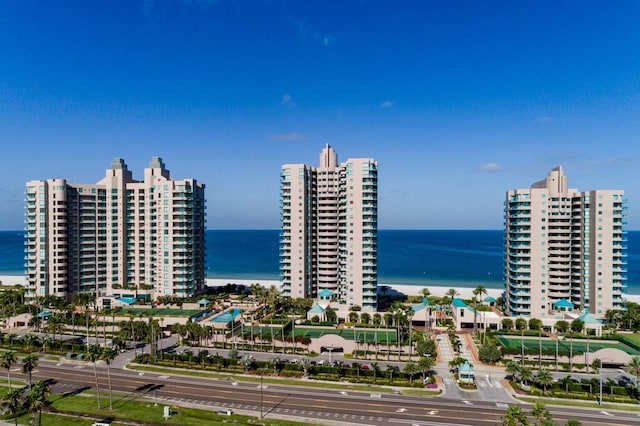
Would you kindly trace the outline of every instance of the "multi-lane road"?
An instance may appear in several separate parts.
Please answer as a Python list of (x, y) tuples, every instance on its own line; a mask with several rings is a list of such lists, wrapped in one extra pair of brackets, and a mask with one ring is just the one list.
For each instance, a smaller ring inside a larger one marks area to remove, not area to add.
[[(144, 373), (126, 370), (111, 369), (112, 388), (116, 391), (128, 393), (128, 397), (153, 398), (158, 404), (158, 411), (165, 405), (193, 405), (216, 411), (228, 409), (252, 415), (295, 419), (300, 421), (311, 420), (321, 424), (386, 425), (390, 424), (423, 425), (497, 425), (502, 423), (501, 419), (508, 407), (507, 403), (476, 400), (465, 400), (442, 397), (411, 396), (396, 394), (332, 390), (245, 382), (228, 379), (213, 379), (188, 377), (170, 374)], [(42, 360), (34, 374), (34, 379), (53, 379), (53, 390), (57, 392), (68, 392), (81, 388), (93, 387), (93, 371), (89, 365), (75, 365)], [(636, 425), (640, 423), (640, 412), (608, 412), (595, 409), (582, 409), (575, 406), (550, 409), (554, 419), (561, 423), (572, 417), (586, 425)], [(105, 388), (107, 382), (106, 369), (98, 368), (100, 382)], [(530, 412), (529, 406), (523, 406), (524, 412)]]

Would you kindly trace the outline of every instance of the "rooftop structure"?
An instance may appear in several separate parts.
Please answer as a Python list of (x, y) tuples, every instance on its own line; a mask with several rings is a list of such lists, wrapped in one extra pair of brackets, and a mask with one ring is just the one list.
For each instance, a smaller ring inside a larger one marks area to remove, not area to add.
[(105, 301), (122, 297), (135, 297), (145, 295), (152, 300), (161, 295), (188, 296), (202, 292), (205, 282), (205, 186), (194, 179), (173, 180), (160, 157), (154, 157), (144, 172), (144, 181), (134, 180), (123, 159), (114, 159), (104, 178), (95, 184), (72, 184), (63, 179), (33, 180), (26, 184), (26, 206), (25, 263), (28, 282), (26, 295), (30, 298), (49, 295), (71, 298), (74, 293), (91, 293)]
[(557, 301), (568, 300), (575, 311), (588, 312), (599, 318), (603, 317), (608, 309), (622, 309), (627, 277), (626, 236), (624, 216), (626, 199), (622, 190), (597, 190), (582, 192), (568, 187), (568, 180), (561, 167), (555, 167), (544, 180), (534, 183), (530, 188), (507, 191), (505, 203), (505, 254), (506, 314), (512, 316), (543, 318), (556, 315)]
[(366, 311), (375, 311), (377, 307), (377, 162), (369, 158), (350, 159), (339, 165), (337, 153), (327, 144), (320, 154), (320, 165), (316, 167), (300, 164), (286, 164), (282, 166), (280, 186), (282, 230), (280, 241), (280, 271), (283, 294), (294, 298), (312, 297), (317, 298), (325, 289), (334, 292), (336, 301), (349, 306), (357, 305)]

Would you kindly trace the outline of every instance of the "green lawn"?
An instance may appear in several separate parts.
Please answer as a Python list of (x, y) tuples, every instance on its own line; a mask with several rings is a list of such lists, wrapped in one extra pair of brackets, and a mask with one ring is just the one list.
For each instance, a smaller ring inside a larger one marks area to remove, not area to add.
[(635, 333), (631, 334), (626, 333), (622, 334), (617, 334), (624, 340), (626, 340), (631, 342), (638, 346), (640, 346), (640, 334)]
[[(109, 410), (108, 393), (102, 393), (102, 409), (98, 409), (96, 396), (95, 392), (87, 392), (76, 395), (68, 395), (58, 394), (52, 395), (49, 399), (52, 408), (61, 414), (56, 414), (43, 412), (42, 419), (42, 424), (49, 426), (87, 426), (92, 424), (97, 420), (111, 420), (113, 426), (123, 426), (127, 424), (154, 424), (201, 426), (217, 424), (261, 424), (289, 426), (305, 425), (305, 423), (267, 418), (258, 423), (256, 417), (234, 414), (230, 416), (224, 415), (210, 409), (196, 409), (171, 405), (172, 416), (166, 421), (163, 416), (164, 404), (156, 404), (151, 400), (130, 394), (113, 393), (113, 411)], [(32, 414), (24, 414), (18, 418), (19, 424), (31, 424)], [(14, 420), (4, 419), (11, 422)]]
[[(607, 348), (613, 348), (621, 350), (631, 355), (640, 355), (640, 352), (621, 342), (604, 342), (596, 340), (591, 340), (587, 343), (587, 339), (573, 339), (573, 345), (569, 338), (557, 340), (559, 352), (569, 352), (572, 345), (574, 353), (583, 353), (587, 351), (587, 344), (589, 347), (589, 351), (594, 352), (600, 349)], [(521, 348), (521, 342), (524, 343), (525, 349), (532, 350), (537, 350), (539, 347), (539, 340), (536, 338), (526, 338), (522, 341), (520, 337), (511, 337), (501, 336), (497, 338), (501, 344), (508, 348), (513, 349)], [(555, 351), (557, 341), (541, 339), (542, 350)]]

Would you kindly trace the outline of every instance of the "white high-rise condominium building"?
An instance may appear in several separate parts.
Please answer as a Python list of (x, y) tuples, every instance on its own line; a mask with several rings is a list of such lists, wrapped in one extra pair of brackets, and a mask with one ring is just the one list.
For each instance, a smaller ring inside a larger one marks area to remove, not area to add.
[(568, 181), (561, 167), (555, 167), (545, 180), (535, 183), (528, 189), (515, 189), (507, 192), (505, 204), (505, 256), (506, 310), (508, 315), (539, 318), (550, 318), (557, 315), (558, 306), (569, 306), (567, 302), (573, 304), (573, 311), (584, 311), (601, 318), (608, 309), (621, 309), (624, 302), (623, 294), (626, 287), (626, 235), (624, 218), (626, 209), (623, 190), (596, 190), (583, 192), (568, 188)]
[(315, 297), (323, 289), (331, 290), (339, 301), (351, 306), (356, 305), (369, 312), (377, 309), (377, 162), (369, 158), (349, 159), (338, 166), (338, 158), (334, 149), (327, 145), (320, 154), (320, 166), (316, 167), (300, 164), (287, 164), (282, 166), (280, 187), (282, 231), (280, 239), (280, 270), (283, 294), (294, 298)]
[(94, 293), (98, 297), (137, 295), (154, 299), (161, 295), (188, 296), (202, 292), (205, 282), (205, 186), (194, 179), (174, 180), (160, 158), (154, 157), (144, 172), (144, 181), (135, 180), (122, 159), (116, 158), (103, 179), (96, 184), (72, 184), (63, 179), (36, 180), (27, 182), (26, 203), (25, 263), (28, 282), (27, 293), (29, 297), (51, 295), (69, 298), (76, 292)]

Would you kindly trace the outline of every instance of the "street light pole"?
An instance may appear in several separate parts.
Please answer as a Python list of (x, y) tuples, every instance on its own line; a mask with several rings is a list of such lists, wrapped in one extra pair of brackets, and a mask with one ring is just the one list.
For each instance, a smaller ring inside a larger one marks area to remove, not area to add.
[(602, 374), (603, 364), (601, 359), (599, 369), (600, 382), (599, 393), (599, 405), (602, 405), (602, 400), (603, 382), (603, 378)]

